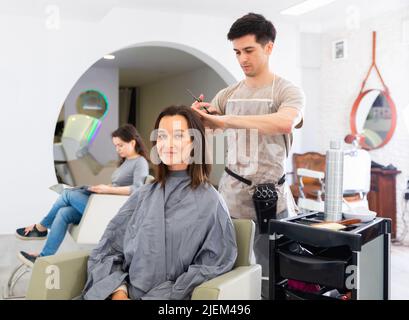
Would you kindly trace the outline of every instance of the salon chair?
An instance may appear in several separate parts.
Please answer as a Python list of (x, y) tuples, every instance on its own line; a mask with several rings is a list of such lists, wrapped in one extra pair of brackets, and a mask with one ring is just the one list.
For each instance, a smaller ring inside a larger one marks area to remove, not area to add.
[[(238, 251), (238, 255), (234, 266), (232, 270), (211, 280), (205, 282), (194, 289), (191, 299), (196, 300), (257, 300), (261, 298), (261, 266), (257, 264), (252, 264), (251, 261), (255, 227), (253, 220), (246, 220), (234, 219), (233, 222), (235, 228)], [(64, 300), (71, 299), (80, 295), (85, 284), (87, 275), (87, 264), (89, 253), (88, 251), (79, 251), (77, 252), (64, 253), (37, 259), (34, 265), (31, 279), (26, 297), (27, 299), (46, 300), (55, 299)], [(45, 285), (49, 282), (50, 277), (55, 277), (59, 283), (54, 283), (54, 287)]]
[[(371, 159), (369, 154), (366, 150), (360, 149), (355, 145), (352, 148), (344, 150), (343, 183), (343, 195), (344, 201), (342, 207), (342, 212), (348, 213), (357, 208), (369, 209), (367, 195), (370, 190), (371, 172)], [(305, 168), (296, 168), (298, 180), (298, 193), (297, 191), (298, 199), (297, 203), (300, 209), (305, 212), (312, 211), (324, 212), (325, 188), (325, 155), (320, 155), (321, 163), (324, 167), (322, 170), (313, 170)]]
[[(69, 228), (69, 233), (77, 244), (97, 244), (101, 238), (108, 224), (127, 200), (130, 196), (120, 195), (98, 194), (92, 194), (89, 199), (80, 222), (78, 225), (71, 225)], [(154, 176), (148, 175), (145, 179), (144, 184), (148, 184), (154, 181)]]
[(62, 183), (72, 186), (87, 185), (94, 185), (108, 182), (117, 166), (116, 162), (112, 161), (106, 164), (99, 163), (88, 151), (89, 148), (96, 135), (101, 124), (100, 120), (90, 116), (81, 114), (75, 114), (68, 117), (62, 135), (61, 142), (54, 144), (54, 159), (56, 171)]
[(310, 199), (317, 200), (321, 193), (323, 186), (323, 181), (322, 181), (326, 165), (326, 158), (325, 154), (314, 152), (306, 152), (308, 153), (300, 154), (294, 153), (292, 158), (293, 162), (293, 180), (294, 182), (290, 187), (292, 193), (296, 202), (298, 202), (299, 197)]
[(117, 169), (118, 165), (117, 161), (111, 161), (103, 165), (96, 160), (90, 153), (85, 153), (81, 158), (75, 159), (67, 162), (67, 165), (75, 186), (105, 184), (109, 181), (111, 181), (113, 172)]
[[(70, 225), (68, 231), (75, 242), (80, 245), (96, 245), (101, 238), (109, 222), (118, 212), (121, 207), (129, 197), (125, 195), (92, 194), (89, 199), (80, 222), (78, 225)], [(32, 270), (31, 268), (22, 263), (14, 269), (9, 278), (8, 283), (3, 292), (3, 298), (10, 299), (24, 298), (24, 296), (18, 296), (13, 294), (14, 287), (21, 277)], [(155, 178), (149, 174), (145, 179), (144, 183), (148, 184), (153, 182)]]

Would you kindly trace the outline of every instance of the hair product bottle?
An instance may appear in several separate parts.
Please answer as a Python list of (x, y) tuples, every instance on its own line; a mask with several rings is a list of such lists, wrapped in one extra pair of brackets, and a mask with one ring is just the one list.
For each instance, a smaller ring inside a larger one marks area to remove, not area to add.
[(342, 209), (343, 187), (343, 163), (344, 155), (343, 151), (341, 147), (340, 141), (331, 141), (330, 145), (330, 149), (326, 153), (326, 165), (325, 186), (325, 190), (324, 215), (325, 221), (337, 221), (342, 220)]

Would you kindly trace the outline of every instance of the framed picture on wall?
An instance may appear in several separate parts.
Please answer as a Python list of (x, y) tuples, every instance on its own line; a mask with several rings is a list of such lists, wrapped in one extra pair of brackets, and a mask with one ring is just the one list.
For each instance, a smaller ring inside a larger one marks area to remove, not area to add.
[(332, 50), (333, 60), (343, 60), (347, 58), (347, 43), (346, 39), (339, 39), (341, 40), (334, 41), (332, 44)]

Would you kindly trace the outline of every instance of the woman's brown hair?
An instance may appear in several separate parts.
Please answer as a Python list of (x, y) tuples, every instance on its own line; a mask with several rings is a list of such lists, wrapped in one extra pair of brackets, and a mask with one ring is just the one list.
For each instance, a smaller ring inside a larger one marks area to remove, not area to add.
[[(184, 106), (169, 106), (160, 113), (156, 121), (154, 129), (155, 137), (153, 143), (153, 147), (156, 148), (157, 137), (157, 133), (161, 119), (167, 116), (174, 116), (179, 115), (184, 117), (188, 124), (188, 128), (194, 132), (192, 139), (194, 145), (195, 143), (195, 139), (201, 139), (197, 145), (201, 148), (199, 149), (193, 148), (191, 155), (193, 162), (189, 164), (187, 170), (191, 179), (191, 187), (195, 188), (204, 183), (209, 183), (209, 177), (211, 170), (211, 164), (206, 164), (206, 148), (205, 129), (203, 124), (198, 115), (188, 107)], [(161, 160), (157, 166), (156, 164), (156, 181), (160, 183), (164, 187), (169, 171), (167, 166)], [(200, 160), (200, 164), (195, 162), (196, 158)], [(195, 150), (201, 153), (199, 154), (194, 154)]]
[[(119, 138), (123, 141), (128, 143), (132, 141), (133, 140), (135, 140), (135, 152), (142, 156), (148, 161), (149, 161), (147, 150), (144, 143), (142, 138), (137, 130), (133, 125), (129, 124), (125, 124), (125, 125), (120, 127), (113, 132), (111, 133), (112, 138), (115, 137)], [(125, 160), (125, 158), (121, 158), (119, 165), (121, 165)]]

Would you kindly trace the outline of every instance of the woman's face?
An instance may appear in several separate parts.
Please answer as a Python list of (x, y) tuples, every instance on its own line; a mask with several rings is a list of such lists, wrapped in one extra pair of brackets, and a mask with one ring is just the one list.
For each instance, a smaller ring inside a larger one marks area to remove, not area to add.
[(160, 121), (157, 134), (157, 143), (156, 145), (159, 157), (164, 164), (168, 166), (170, 170), (183, 170), (187, 168), (192, 148), (192, 140), (189, 131), (188, 123), (185, 117), (180, 115), (173, 116), (165, 116)]
[(135, 155), (136, 154), (135, 147), (136, 141), (134, 140), (129, 141), (131, 142), (126, 142), (122, 140), (118, 137), (113, 137), (112, 139), (115, 147), (116, 151), (121, 158), (127, 158)]

